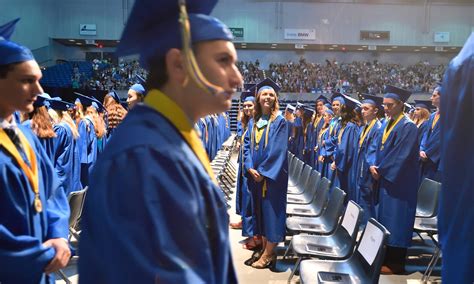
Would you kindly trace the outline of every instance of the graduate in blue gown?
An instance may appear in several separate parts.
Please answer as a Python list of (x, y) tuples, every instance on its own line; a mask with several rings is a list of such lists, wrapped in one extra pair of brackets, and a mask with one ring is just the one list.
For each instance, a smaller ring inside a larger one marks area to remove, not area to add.
[(123, 104), (120, 98), (116, 92), (112, 90), (104, 97), (103, 104), (105, 106), (107, 113), (105, 117), (107, 118), (107, 141), (111, 137), (114, 131), (124, 118), (126, 116), (128, 107), (127, 104)]
[(312, 119), (314, 115), (315, 111), (312, 109), (308, 107), (304, 107), (303, 114), (303, 125), (304, 141), (303, 156), (303, 160), (306, 164), (311, 165), (311, 156), (313, 145), (312, 147), (313, 141), (312, 143), (313, 137), (313, 130)]
[(424, 134), (420, 146), (420, 175), (421, 173), (420, 183), (426, 178), (433, 179), (431, 180), (441, 181), (440, 172), (439, 173), (441, 139), (440, 135), (439, 116), (440, 118), (439, 108), (441, 92), (441, 87), (439, 86), (434, 89), (431, 99), (432, 105), (437, 108), (435, 112), (431, 114), (430, 118), (428, 121), (428, 130)]
[[(64, 192), (60, 187), (52, 164), (40, 142), (30, 129), (19, 124), (14, 117), (14, 111), (29, 112), (33, 111), (33, 102), (43, 91), (39, 83), (41, 71), (30, 50), (9, 40), (18, 19), (0, 26), (0, 102), (0, 176), (0, 283), (18, 283), (35, 284), (54, 283), (54, 273), (67, 265), (71, 253), (67, 244), (68, 230), (69, 206)], [(28, 78), (28, 80), (19, 80), (19, 78)]]
[(277, 93), (280, 88), (273, 81), (267, 78), (256, 85), (257, 92), (255, 108), (254, 123), (251, 131), (247, 132), (245, 139), (245, 149), (244, 153), (245, 163), (244, 167), (247, 177), (249, 190), (252, 194), (254, 205), (253, 209), (255, 221), (254, 234), (263, 236), (263, 250), (251, 265), (255, 268), (261, 269), (269, 267), (276, 259), (274, 249), (278, 243), (284, 240), (286, 228), (285, 224), (286, 216), (286, 201), (288, 178), (287, 145), (287, 125), (285, 120), (279, 113), (279, 106)]
[(304, 128), (303, 123), (304, 109), (305, 105), (301, 103), (297, 103), (295, 110), (295, 119), (293, 127), (293, 152), (298, 159), (303, 160), (304, 142)]
[(81, 182), (84, 187), (88, 186), (89, 182), (89, 172), (91, 168), (95, 162), (97, 157), (97, 138), (92, 117), (89, 115), (83, 115), (86, 110), (83, 108), (91, 106), (94, 101), (92, 98), (76, 93), (75, 94), (80, 103), (78, 103), (76, 99), (76, 109), (81, 115), (80, 119), (78, 123), (79, 138), (78, 145), (79, 143), (79, 148), (81, 167)]
[(323, 119), (325, 108), (325, 104), (328, 102), (325, 96), (321, 95), (316, 99), (315, 107), (316, 111), (312, 122), (312, 132), (310, 144), (311, 149), (310, 150), (310, 164), (314, 169), (318, 169), (318, 164), (317, 145), (320, 132), (324, 124), (324, 117)]
[(293, 152), (294, 138), (293, 134), (293, 130), (295, 118), (294, 114), (295, 110), (295, 107), (290, 104), (288, 104), (285, 109), (284, 116), (285, 120), (287, 124), (288, 134), (288, 149), (292, 154)]
[(474, 243), (471, 238), (474, 230), (474, 211), (471, 204), (474, 199), (474, 176), (471, 171), (474, 167), (473, 156), (474, 135), (472, 131), (473, 113), (473, 100), (474, 94), (473, 89), (474, 67), (473, 63), (474, 55), (474, 33), (471, 34), (466, 43), (460, 52), (450, 63), (445, 74), (440, 105), (441, 116), (439, 121), (441, 128), (441, 157), (442, 185), (438, 223), (442, 252), (442, 279), (444, 283), (474, 283)]
[(77, 146), (77, 141), (79, 134), (67, 112), (69, 108), (74, 106), (68, 103), (61, 101), (50, 101), (50, 108), (54, 110), (57, 118), (54, 128), (56, 134), (55, 145), (55, 151), (54, 166), (62, 186), (65, 191), (67, 197), (71, 192), (81, 190), (83, 185), (80, 182), (80, 161)]
[(374, 181), (369, 170), (369, 166), (375, 164), (375, 154), (377, 146), (376, 142), (380, 133), (381, 124), (377, 117), (382, 111), (382, 104), (383, 98), (370, 95), (365, 95), (361, 106), (361, 110), (364, 124), (357, 140), (357, 147), (354, 160), (356, 193), (356, 197), (355, 201), (359, 204), (364, 211), (363, 212), (362, 224), (366, 224), (370, 218), (376, 218), (376, 207), (378, 200), (378, 191), (373, 188)]
[(413, 120), (416, 125), (417, 125), (418, 129), (417, 137), (418, 145), (420, 145), (423, 137), (428, 130), (429, 128), (429, 123), (428, 121), (430, 117), (431, 111), (432, 106), (430, 101), (420, 100), (415, 100), (415, 107), (413, 116)]
[(51, 97), (47, 94), (43, 94), (38, 97), (34, 104), (34, 110), (30, 113), (28, 115), (30, 119), (26, 120), (21, 124), (31, 129), (34, 134), (36, 135), (47, 154), (51, 161), (54, 162), (54, 155), (55, 157), (54, 149), (55, 137), (56, 137), (51, 120), (51, 118), (48, 113), (48, 109), (47, 100)]
[[(118, 47), (119, 56), (138, 52), (142, 66), (149, 71), (147, 86), (149, 90), (143, 104), (137, 104), (128, 114), (109, 142), (104, 152), (93, 169), (81, 225), (83, 229), (81, 236), (79, 265), (80, 283), (236, 283), (236, 277), (233, 267), (228, 235), (228, 217), (224, 194), (218, 186), (208, 159), (194, 125), (204, 115), (221, 112), (230, 108), (232, 94), (242, 83), (241, 75), (235, 65), (237, 58), (230, 31), (222, 22), (208, 15), (215, 5), (205, 1), (188, 1), (191, 41), (181, 45), (180, 28), (188, 35), (187, 23), (178, 24), (179, 11), (178, 1), (162, 1), (136, 0)], [(188, 60), (194, 55), (202, 68)], [(181, 17), (186, 18), (183, 6)]]
[[(236, 198), (236, 214), (241, 216), (240, 228), (242, 229), (242, 236), (250, 238), (246, 241), (245, 247), (252, 248), (256, 246), (255, 240), (253, 239), (254, 235), (253, 231), (254, 227), (253, 213), (251, 195), (247, 185), (247, 176), (244, 169), (244, 160), (245, 162), (244, 152), (245, 148), (249, 146), (245, 144), (245, 137), (252, 128), (253, 126), (253, 115), (255, 102), (255, 98), (252, 92), (243, 92), (241, 96), (243, 101), (243, 110), (241, 118), (241, 121), (243, 129), (243, 134), (240, 138), (240, 144), (238, 160), (239, 166), (237, 175)], [(239, 224), (230, 223), (231, 228), (238, 228)]]
[[(323, 125), (318, 134), (316, 142), (315, 153), (317, 156), (318, 161), (317, 165), (316, 170), (321, 173), (321, 177), (325, 177), (329, 169), (330, 171), (330, 165), (332, 162), (330, 158), (326, 158), (326, 151), (323, 141), (329, 137), (330, 127), (330, 123), (334, 115), (334, 114), (330, 108), (325, 108), (323, 114)], [(332, 153), (329, 154), (332, 155)]]
[(390, 232), (382, 273), (400, 273), (404, 271), (407, 249), (411, 244), (416, 207), (419, 172), (418, 160), (419, 148), (417, 141), (417, 126), (403, 114), (403, 104), (412, 93), (405, 90), (391, 86), (386, 86), (383, 102), (385, 112), (388, 117), (381, 126), (379, 135), (376, 143), (375, 162), (369, 169), (376, 183), (375, 188), (379, 193), (378, 221), (386, 227)]
[(334, 161), (331, 167), (336, 176), (334, 186), (337, 186), (347, 193), (348, 200), (356, 200), (355, 185), (350, 183), (352, 171), (351, 169), (354, 163), (354, 157), (356, 149), (354, 141), (357, 141), (358, 127), (354, 122), (354, 110), (360, 102), (356, 101), (356, 100), (344, 95), (345, 103), (341, 108), (340, 114), (341, 112), (340, 129), (337, 138), (337, 144), (334, 153)]

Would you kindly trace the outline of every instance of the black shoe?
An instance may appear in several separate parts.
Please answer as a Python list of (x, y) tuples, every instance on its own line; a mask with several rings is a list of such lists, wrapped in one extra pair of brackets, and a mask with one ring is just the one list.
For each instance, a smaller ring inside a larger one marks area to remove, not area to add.
[(255, 251), (252, 255), (251, 258), (247, 259), (244, 263), (245, 265), (250, 266), (255, 262), (258, 261), (263, 253), (263, 251), (257, 250), (259, 251)]

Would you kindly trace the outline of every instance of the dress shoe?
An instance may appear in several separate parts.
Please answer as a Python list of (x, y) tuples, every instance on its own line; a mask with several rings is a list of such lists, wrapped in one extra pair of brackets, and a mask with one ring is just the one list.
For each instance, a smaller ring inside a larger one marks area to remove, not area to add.
[(259, 250), (257, 251), (256, 251), (252, 254), (251, 258), (248, 259), (243, 263), (248, 266), (252, 266), (252, 264), (259, 260), (261, 256), (263, 253), (263, 251)]
[(252, 267), (258, 269), (263, 269), (268, 268), (274, 265), (276, 261), (276, 254), (272, 254), (274, 255), (263, 256), (257, 261), (252, 264)]

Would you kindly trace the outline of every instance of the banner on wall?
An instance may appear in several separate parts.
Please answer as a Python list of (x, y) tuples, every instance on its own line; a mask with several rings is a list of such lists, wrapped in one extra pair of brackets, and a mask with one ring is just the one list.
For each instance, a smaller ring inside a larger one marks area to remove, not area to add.
[(97, 33), (97, 28), (96, 24), (80, 24), (80, 29), (79, 34), (82, 35), (96, 35)]
[(284, 29), (284, 39), (291, 40), (315, 40), (316, 38), (316, 34), (315, 29)]
[(243, 39), (244, 37), (244, 29), (242, 28), (237, 28), (231, 27), (229, 28), (234, 37), (234, 38), (239, 39)]

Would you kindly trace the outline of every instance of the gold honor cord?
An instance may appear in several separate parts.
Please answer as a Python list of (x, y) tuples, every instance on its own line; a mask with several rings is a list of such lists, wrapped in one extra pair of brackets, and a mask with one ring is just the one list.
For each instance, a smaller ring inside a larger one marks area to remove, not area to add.
[(365, 142), (366, 137), (375, 124), (377, 120), (375, 119), (373, 119), (367, 128), (361, 133), (359, 143), (359, 148), (361, 148), (363, 144), (364, 140)]
[(191, 78), (198, 86), (198, 87), (212, 95), (215, 95), (220, 92), (220, 88), (210, 83), (205, 77), (202, 73), (198, 65), (191, 46), (191, 29), (190, 25), (189, 18), (186, 7), (186, 0), (180, 0), (179, 3), (180, 13), (179, 20), (181, 27), (181, 31), (183, 46), (183, 52), (186, 58), (185, 63), (187, 72)]
[(14, 158), (25, 174), (35, 195), (34, 202), (34, 207), (37, 213), (43, 212), (43, 208), (39, 193), (39, 183), (38, 170), (36, 156), (33, 149), (29, 143), (27, 139), (21, 131), (17, 131), (21, 144), (22, 144), (28, 159), (32, 166), (29, 166), (23, 159), (17, 148), (8, 136), (3, 129), (0, 129), (0, 143), (10, 154)]
[(382, 140), (381, 150), (385, 149), (384, 148), (384, 145), (385, 143), (392, 131), (395, 127), (400, 121), (404, 116), (404, 115), (405, 114), (401, 113), (390, 127), (390, 129), (388, 128), (388, 124), (387, 126), (384, 130)]
[(440, 116), (439, 113), (440, 112), (437, 112), (434, 117), (431, 128), (433, 130), (436, 125), (438, 121)]
[[(257, 151), (262, 137), (264, 128), (259, 129), (256, 127), (256, 123), (254, 123), (253, 131), (253, 135), (251, 135), (251, 148), (252, 152), (254, 149), (254, 145), (256, 142)], [(268, 143), (268, 139), (270, 128), (271, 123), (274, 119), (269, 119), (267, 124), (266, 129), (267, 130), (265, 134), (264, 149), (265, 149)], [(263, 182), (264, 182), (262, 190), (262, 197), (266, 197), (267, 185), (265, 177)]]
[(145, 98), (145, 104), (157, 111), (167, 119), (180, 133), (192, 150), (195, 155), (199, 160), (213, 182), (218, 185), (217, 181), (212, 170), (209, 159), (201, 141), (196, 131), (189, 121), (186, 115), (180, 107), (171, 99), (159, 90), (154, 89), (149, 92)]

